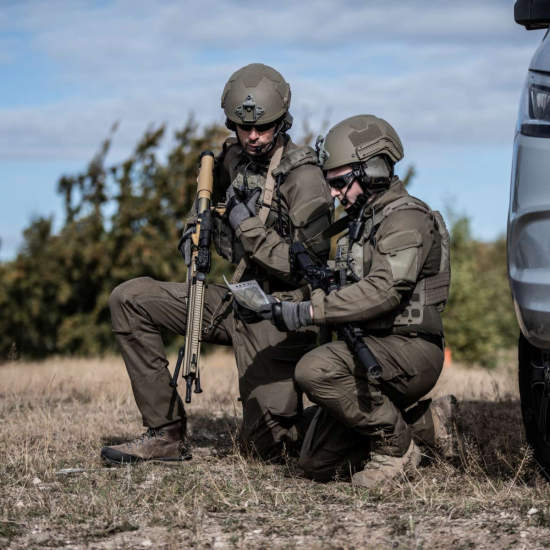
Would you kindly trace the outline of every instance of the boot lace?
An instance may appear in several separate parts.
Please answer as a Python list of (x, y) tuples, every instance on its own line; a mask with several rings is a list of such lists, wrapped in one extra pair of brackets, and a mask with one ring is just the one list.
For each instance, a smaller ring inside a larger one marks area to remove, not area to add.
[(164, 433), (162, 430), (158, 430), (153, 428), (149, 428), (148, 430), (139, 437), (134, 440), (127, 443), (128, 448), (132, 448), (132, 445), (138, 446)]

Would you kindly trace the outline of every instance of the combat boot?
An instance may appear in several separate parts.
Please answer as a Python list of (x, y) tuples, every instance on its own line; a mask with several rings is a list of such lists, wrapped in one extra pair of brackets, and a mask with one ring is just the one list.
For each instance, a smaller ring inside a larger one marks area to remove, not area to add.
[(352, 476), (352, 483), (355, 485), (368, 488), (372, 488), (404, 474), (412, 472), (420, 464), (421, 458), (421, 454), (419, 448), (412, 440), (407, 451), (403, 456), (398, 457), (372, 452), (370, 461), (365, 466), (363, 471), (357, 473)]
[(435, 446), (442, 456), (446, 459), (454, 461), (458, 460), (463, 452), (463, 433), (458, 401), (454, 395), (448, 395), (433, 400), (430, 405), (430, 409), (434, 426)]
[(190, 460), (192, 457), (186, 445), (186, 419), (158, 428), (150, 428), (140, 437), (133, 441), (114, 446), (105, 446), (101, 452), (101, 457), (109, 463), (118, 464), (129, 464), (141, 461), (151, 461), (167, 463), (175, 463)]

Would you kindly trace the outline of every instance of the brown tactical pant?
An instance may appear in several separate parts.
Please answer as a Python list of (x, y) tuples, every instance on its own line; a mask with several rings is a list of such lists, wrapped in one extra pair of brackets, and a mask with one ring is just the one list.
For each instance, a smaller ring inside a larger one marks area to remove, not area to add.
[(436, 345), (421, 339), (392, 335), (383, 338), (368, 336), (365, 341), (383, 368), (381, 377), (375, 380), (368, 377), (365, 369), (352, 355), (344, 342), (339, 341), (326, 344), (310, 352), (301, 359), (296, 368), (296, 381), (312, 402), (319, 406), (307, 432), (300, 456), (300, 465), (308, 476), (319, 481), (328, 481), (339, 475), (347, 476), (360, 469), (368, 459), (370, 450), (401, 457), (407, 450), (414, 434), (432, 445), (434, 441), (433, 424), (430, 411), (426, 409), (430, 401), (423, 401), (405, 413), (404, 409), (414, 404), (435, 386), (443, 365), (443, 351)]
[[(230, 301), (225, 302), (222, 308), (218, 306), (226, 289), (223, 285), (208, 285), (205, 294), (203, 326), (209, 327), (216, 309), (221, 313), (203, 340), (210, 343), (233, 346), (238, 369), (240, 394), (243, 406), (242, 439), (264, 459), (278, 456), (285, 448), (289, 451), (300, 447), (307, 426), (303, 427), (302, 394), (293, 379), (296, 364), (301, 357), (316, 346), (317, 329), (311, 328), (290, 333), (281, 333), (266, 320), (251, 326), (244, 324), (234, 313)], [(155, 428), (182, 418), (186, 415), (181, 399), (176, 390), (169, 386), (170, 376), (166, 355), (160, 333), (161, 327), (183, 335), (186, 329), (188, 285), (184, 283), (158, 282), (146, 277), (125, 282), (114, 290), (109, 300), (113, 327), (128, 371), (137, 405), (142, 415), (144, 426)]]

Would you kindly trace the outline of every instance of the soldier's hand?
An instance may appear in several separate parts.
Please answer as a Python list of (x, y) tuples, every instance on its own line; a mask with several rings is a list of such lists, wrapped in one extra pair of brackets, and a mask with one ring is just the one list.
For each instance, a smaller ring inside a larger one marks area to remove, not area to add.
[(261, 307), (259, 313), (238, 303), (237, 300), (233, 300), (233, 308), (236, 313), (241, 319), (241, 320), (247, 324), (255, 324), (264, 320), (271, 320), (271, 304), (279, 301), (274, 297), (268, 294), (267, 298), (271, 303)]
[(194, 227), (189, 227), (183, 234), (178, 245), (178, 249), (182, 255), (185, 263), (188, 268), (190, 267), (192, 258), (192, 235), (195, 229)]
[(313, 324), (313, 318), (311, 312), (311, 301), (306, 301), (297, 303), (285, 301), (270, 305), (271, 311), (271, 321), (279, 331), (286, 332), (296, 330), (301, 327)]
[(235, 187), (234, 186), (230, 186), (227, 192), (227, 198), (225, 214), (227, 220), (234, 231), (241, 222), (256, 215), (256, 211), (255, 206), (258, 199), (261, 194), (261, 189), (258, 187), (251, 192), (248, 198), (244, 199), (239, 196)]

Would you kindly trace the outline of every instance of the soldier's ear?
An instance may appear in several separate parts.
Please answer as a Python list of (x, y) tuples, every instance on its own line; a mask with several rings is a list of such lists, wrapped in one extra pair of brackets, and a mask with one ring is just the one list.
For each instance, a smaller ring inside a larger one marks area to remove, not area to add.
[(227, 118), (226, 118), (225, 122), (225, 126), (231, 131), (235, 132), (236, 130), (236, 124), (232, 121)]

